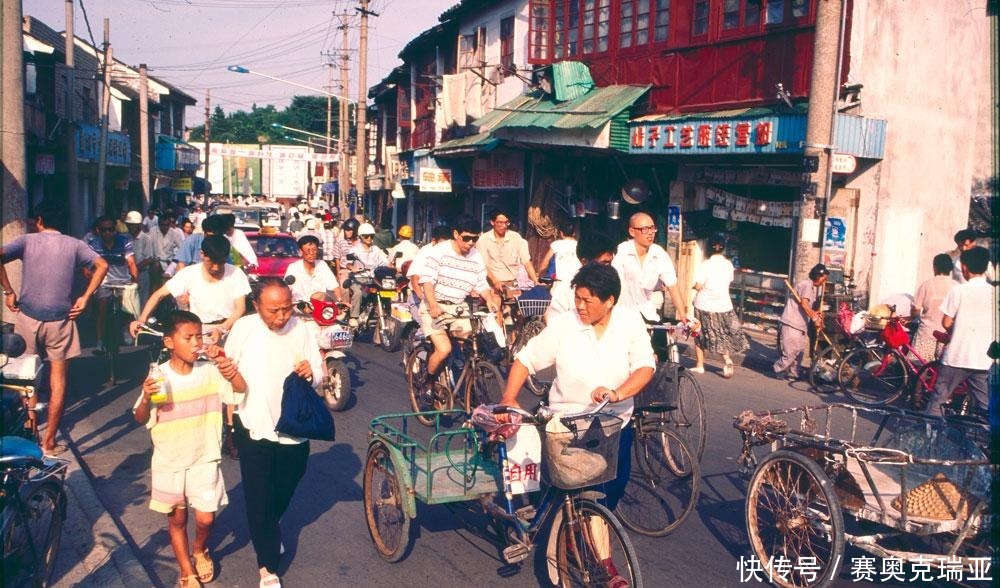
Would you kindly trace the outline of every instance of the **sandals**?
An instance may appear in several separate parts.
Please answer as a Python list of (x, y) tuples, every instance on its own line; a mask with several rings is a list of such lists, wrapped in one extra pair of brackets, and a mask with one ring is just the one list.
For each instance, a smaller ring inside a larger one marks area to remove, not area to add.
[(725, 378), (732, 378), (734, 374), (734, 364), (730, 361), (726, 361), (723, 368), (722, 376)]
[(193, 563), (199, 582), (203, 584), (211, 582), (215, 575), (215, 569), (214, 562), (207, 548), (201, 552), (192, 554)]
[(259, 588), (281, 588), (281, 582), (280, 577), (275, 574), (267, 572), (267, 575), (261, 576), (259, 586)]
[(201, 588), (202, 584), (199, 579), (198, 575), (191, 575), (187, 576), (182, 576), (179, 580), (179, 588)]

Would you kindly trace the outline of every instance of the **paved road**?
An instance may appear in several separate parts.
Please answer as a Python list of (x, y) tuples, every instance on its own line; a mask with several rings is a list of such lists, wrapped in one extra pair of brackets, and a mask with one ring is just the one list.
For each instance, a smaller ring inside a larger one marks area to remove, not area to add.
[[(368, 421), (376, 415), (409, 409), (397, 354), (388, 354), (366, 343), (357, 343), (353, 351), (352, 379), (357, 393), (350, 410), (336, 415), (337, 442), (312, 442), (308, 471), (283, 522), (286, 563), (281, 571), (286, 586), (297, 588), (358, 585), (373, 587), (446, 585), (450, 586), (505, 587), (537, 584), (536, 574), (530, 566), (512, 577), (504, 577), (495, 548), (477, 533), (483, 518), (461, 509), (423, 507), (417, 520), (415, 546), (408, 558), (397, 564), (386, 564), (375, 555), (364, 521), (361, 484)], [(740, 447), (729, 419), (744, 409), (801, 405), (819, 401), (800, 384), (793, 386), (741, 369), (733, 380), (724, 380), (713, 372), (700, 376), (709, 410), (709, 438), (702, 464), (702, 491), (699, 506), (682, 528), (662, 540), (633, 536), (648, 586), (697, 586), (722, 587), (742, 585), (736, 561), (749, 553), (744, 526), (744, 482), (738, 477), (734, 459)], [(67, 411), (66, 428), (104, 506), (116, 522), (127, 530), (127, 536), (157, 586), (176, 586), (177, 574), (162, 516), (147, 509), (151, 446), (148, 433), (133, 421), (130, 410), (149, 359), (133, 347), (125, 357), (127, 380), (112, 387), (102, 385), (103, 362), (90, 356), (75, 363), (71, 375), (73, 391)], [(211, 545), (221, 565), (216, 587), (250, 587), (258, 585), (257, 567), (246, 528), (238, 463), (224, 459), (223, 467), (231, 504), (219, 515)], [(57, 568), (56, 586), (75, 585), (69, 575), (61, 576)], [(836, 586), (857, 586), (845, 570)]]

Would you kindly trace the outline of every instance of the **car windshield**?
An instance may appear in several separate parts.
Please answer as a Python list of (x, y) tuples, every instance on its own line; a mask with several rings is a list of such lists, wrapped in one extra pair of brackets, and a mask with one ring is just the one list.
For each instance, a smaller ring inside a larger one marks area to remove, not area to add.
[(254, 224), (260, 226), (261, 222), (261, 210), (244, 209), (242, 210), (238, 209), (232, 211), (236, 218), (236, 224)]
[(256, 254), (261, 257), (299, 257), (297, 245), (294, 239), (287, 237), (278, 237), (259, 236), (249, 239), (253, 242)]

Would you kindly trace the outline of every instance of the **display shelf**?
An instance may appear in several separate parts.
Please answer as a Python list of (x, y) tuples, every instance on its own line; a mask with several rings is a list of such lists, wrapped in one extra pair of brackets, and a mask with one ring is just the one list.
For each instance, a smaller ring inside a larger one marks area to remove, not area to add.
[(785, 276), (766, 272), (756, 272), (744, 269), (737, 272), (732, 283), (730, 295), (734, 302), (734, 308), (745, 327), (766, 332), (776, 332), (787, 298), (783, 285)]

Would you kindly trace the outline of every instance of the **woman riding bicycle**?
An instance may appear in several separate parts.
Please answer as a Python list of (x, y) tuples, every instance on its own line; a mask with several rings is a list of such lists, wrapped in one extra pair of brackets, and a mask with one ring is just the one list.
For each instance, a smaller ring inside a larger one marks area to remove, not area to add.
[(629, 425), (633, 407), (633, 398), (652, 378), (656, 364), (649, 336), (639, 311), (614, 307), (621, 293), (621, 283), (617, 271), (610, 266), (591, 263), (582, 267), (572, 281), (576, 312), (563, 314), (555, 318), (517, 354), (508, 377), (501, 404), (514, 407), (518, 406), (517, 397), (528, 375), (555, 365), (556, 375), (548, 395), (551, 408), (557, 413), (576, 413), (590, 410), (606, 399), (610, 399), (610, 410), (624, 421), (619, 450), (617, 478), (603, 487), (608, 508), (613, 510), (624, 492), (630, 472), (633, 431)]

